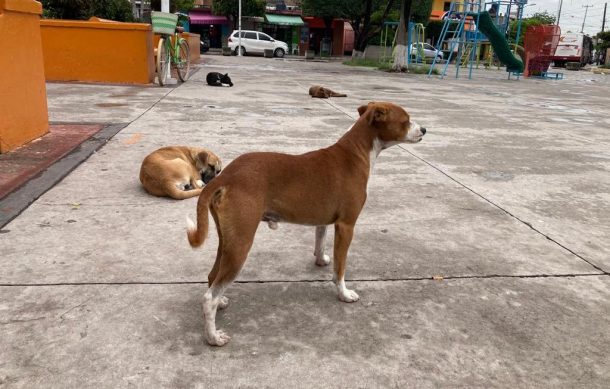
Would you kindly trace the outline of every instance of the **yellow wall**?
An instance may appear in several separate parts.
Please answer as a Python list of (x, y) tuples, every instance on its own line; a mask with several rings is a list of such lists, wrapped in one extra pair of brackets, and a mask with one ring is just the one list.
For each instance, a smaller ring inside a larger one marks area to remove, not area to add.
[(12, 150), (48, 132), (48, 116), (42, 51), (39, 24), (39, 20), (42, 9), (40, 2), (30, 0), (0, 0), (0, 154)]
[(443, 11), (444, 9), (444, 2), (449, 0), (434, 0), (433, 3), (432, 10), (435, 11)]
[(77, 81), (140, 84), (152, 83), (154, 79), (155, 67), (153, 53), (153, 38), (152, 29), (149, 24), (111, 22), (93, 18), (89, 21), (55, 20), (40, 20), (45, 74), (47, 80), (56, 81)]

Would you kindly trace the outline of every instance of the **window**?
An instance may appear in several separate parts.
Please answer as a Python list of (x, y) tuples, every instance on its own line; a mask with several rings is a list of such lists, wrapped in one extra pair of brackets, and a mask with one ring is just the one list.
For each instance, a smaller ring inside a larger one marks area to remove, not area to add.
[(257, 34), (254, 32), (245, 32), (245, 36), (243, 36), (247, 39), (250, 39), (257, 40)]
[(445, 11), (449, 11), (450, 10), (451, 2), (446, 1), (445, 3), (444, 1), (444, 6), (443, 10)]
[(271, 41), (272, 40), (268, 35), (261, 33), (259, 33), (259, 40), (267, 41)]

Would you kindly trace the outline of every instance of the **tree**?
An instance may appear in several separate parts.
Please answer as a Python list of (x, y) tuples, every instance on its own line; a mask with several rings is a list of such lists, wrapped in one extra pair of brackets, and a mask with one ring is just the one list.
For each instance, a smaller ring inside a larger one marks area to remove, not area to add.
[(421, 23), (425, 25), (423, 26), (428, 26), (430, 16), (432, 11), (433, 0), (422, 0), (418, 1), (415, 1), (412, 6), (411, 19), (414, 23)]
[(394, 49), (394, 60), (392, 69), (395, 71), (402, 71), (407, 65), (406, 61), (407, 53), (408, 31), (408, 21), (410, 20), (411, 12), (411, 8), (413, 0), (402, 0), (401, 3), (400, 19), (396, 39), (396, 45)]
[[(230, 17), (233, 21), (233, 28), (236, 29), (238, 20), (238, 0), (213, 0), (212, 4), (212, 8), (215, 14)], [(266, 3), (266, 0), (242, 0), (242, 16), (264, 16)]]
[(43, 10), (43, 17), (47, 18), (84, 20), (88, 19), (92, 16), (119, 21), (133, 21), (132, 5), (128, 0), (42, 0)]
[(597, 34), (597, 43), (595, 49), (598, 54), (598, 60), (602, 63), (604, 63), (606, 58), (606, 53), (609, 48), (610, 50), (610, 31), (605, 31)]
[[(187, 11), (194, 7), (194, 0), (170, 0), (170, 12)], [(161, 11), (161, 0), (151, 0), (151, 8), (154, 10)]]
[(332, 22), (334, 18), (344, 19), (349, 21), (354, 31), (355, 39), (354, 45), (355, 49), (353, 55), (357, 57), (363, 52), (366, 46), (371, 39), (378, 34), (383, 26), (383, 23), (394, 8), (395, 0), (302, 0), (303, 15), (319, 17), (324, 20), (326, 29), (325, 35), (330, 37)]
[[(523, 18), (521, 22), (521, 28), (519, 40), (518, 45), (523, 46), (525, 32), (529, 26), (548, 25), (553, 25), (556, 19), (554, 15), (552, 15), (545, 11), (545, 12), (536, 13), (531, 16), (527, 18)], [(518, 28), (518, 21), (512, 21), (509, 27), (509, 36), (512, 42), (515, 42)]]

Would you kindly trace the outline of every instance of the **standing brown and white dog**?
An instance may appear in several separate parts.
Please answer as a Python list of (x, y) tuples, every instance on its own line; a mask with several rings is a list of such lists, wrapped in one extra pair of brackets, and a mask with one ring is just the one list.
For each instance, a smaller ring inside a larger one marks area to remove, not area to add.
[(266, 221), (273, 230), (279, 222), (284, 222), (316, 226), (315, 263), (320, 266), (326, 265), (331, 261), (324, 253), (324, 242), (328, 225), (335, 224), (334, 253), (334, 278), (340, 301), (355, 302), (360, 298), (357, 293), (347, 288), (344, 281), (347, 255), (355, 224), (367, 198), (367, 183), (377, 157), (382, 150), (396, 144), (420, 142), (427, 131), (412, 120), (405, 110), (395, 104), (383, 102), (372, 102), (358, 109), (360, 117), (348, 132), (330, 147), (300, 155), (290, 155), (266, 152), (244, 154), (228, 165), (219, 176), (203, 189), (197, 205), (197, 226), (188, 218), (188, 240), (193, 248), (202, 245), (208, 233), (208, 210), (210, 210), (216, 224), (219, 242), (216, 260), (208, 277), (209, 287), (203, 298), (205, 337), (209, 344), (219, 346), (226, 344), (231, 338), (215, 326), (216, 308), (226, 308), (228, 300), (223, 294), (228, 285), (236, 278), (246, 259), (260, 221)]
[(177, 199), (184, 199), (197, 196), (201, 193), (202, 187), (210, 181), (220, 172), (222, 167), (220, 158), (207, 149), (184, 146), (169, 146), (158, 149), (147, 156), (142, 163), (140, 173), (140, 180), (146, 191), (155, 196), (165, 196)]

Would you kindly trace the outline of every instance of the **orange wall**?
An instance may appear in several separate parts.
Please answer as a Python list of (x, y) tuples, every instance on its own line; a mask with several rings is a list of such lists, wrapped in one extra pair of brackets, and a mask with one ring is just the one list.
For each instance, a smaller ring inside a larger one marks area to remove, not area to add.
[(7, 152), (43, 135), (48, 132), (48, 116), (43, 61), (39, 23), (42, 8), (39, 2), (31, 0), (0, 0), (0, 134), (0, 153)]
[(102, 21), (94, 20), (87, 21), (57, 20), (40, 20), (46, 79), (50, 81), (77, 81), (140, 84), (152, 83), (154, 79), (155, 68), (153, 54), (153, 36), (151, 26), (148, 24)]

